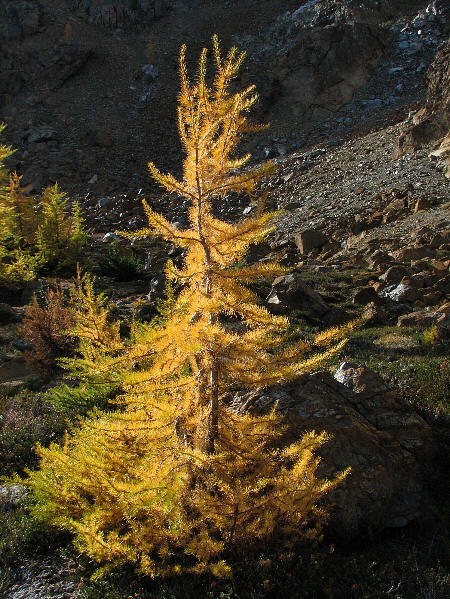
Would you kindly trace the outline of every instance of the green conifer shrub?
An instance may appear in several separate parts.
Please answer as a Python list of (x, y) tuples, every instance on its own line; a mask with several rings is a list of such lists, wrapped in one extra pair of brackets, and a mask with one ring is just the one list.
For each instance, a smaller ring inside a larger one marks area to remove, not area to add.
[[(80, 204), (75, 202), (70, 212), (68, 209), (68, 201), (57, 185), (45, 189), (40, 200), (26, 194), (20, 187), (20, 177), (13, 173), (9, 173), (4, 164), (5, 159), (14, 152), (11, 148), (0, 144), (0, 285), (11, 288), (17, 288), (34, 279), (38, 270), (44, 268), (48, 270), (63, 269), (73, 269), (87, 239)], [(0, 134), (6, 126), (0, 124)]]
[(42, 206), (41, 217), (41, 222), (37, 230), (36, 239), (38, 260), (41, 266), (53, 270), (57, 268), (73, 268), (82, 248), (87, 240), (87, 235), (83, 228), (83, 220), (79, 203), (75, 202), (70, 214), (68, 207), (68, 199), (65, 193), (56, 185), (45, 189), (41, 199)]
[(78, 341), (73, 356), (67, 355), (58, 361), (65, 371), (65, 379), (71, 382), (51, 389), (45, 397), (58, 409), (71, 417), (83, 416), (95, 408), (107, 410), (113, 407), (111, 403), (121, 389), (120, 376), (116, 373), (115, 377), (98, 373), (95, 366), (95, 361), (101, 361), (110, 351), (122, 350), (125, 346), (120, 337), (120, 320), (111, 316), (111, 309), (104, 294), (95, 292), (94, 285), (95, 279), (87, 275), (81, 276), (79, 272), (70, 293), (69, 307), (71, 311), (72, 321), (70, 332)]
[[(3, 162), (14, 152), (11, 148), (0, 144), (0, 285), (12, 288), (19, 287), (34, 278), (37, 265), (36, 261), (30, 252), (30, 247), (33, 241), (35, 221), (33, 199), (23, 195), (20, 189), (20, 178), (14, 173), (9, 173)], [(0, 123), (0, 135), (5, 126)]]

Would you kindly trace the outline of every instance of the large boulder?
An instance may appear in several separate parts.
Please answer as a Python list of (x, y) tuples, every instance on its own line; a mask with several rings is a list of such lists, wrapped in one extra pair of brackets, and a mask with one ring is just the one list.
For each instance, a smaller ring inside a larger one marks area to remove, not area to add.
[(291, 310), (298, 310), (309, 313), (313, 316), (320, 317), (329, 312), (330, 308), (323, 298), (319, 293), (302, 282), (300, 275), (294, 272), (287, 275), (277, 277), (273, 282), (271, 291), (266, 300), (266, 304), (269, 310), (276, 314), (283, 314)]
[(334, 377), (326, 372), (300, 375), (293, 383), (245, 393), (230, 394), (225, 399), (234, 412), (262, 415), (273, 409), (284, 415), (286, 424), (285, 443), (291, 442), (307, 431), (326, 431), (333, 437), (319, 450), (322, 458), (318, 474), (325, 477), (331, 477), (350, 466), (352, 470), (345, 480), (327, 499), (332, 511), (330, 526), (334, 534), (346, 539), (369, 532), (391, 527), (400, 527), (421, 516), (427, 506), (423, 470), (431, 459), (435, 450), (435, 444), (430, 427), (411, 407), (403, 403), (394, 392), (390, 391), (376, 373), (358, 364), (343, 363)]

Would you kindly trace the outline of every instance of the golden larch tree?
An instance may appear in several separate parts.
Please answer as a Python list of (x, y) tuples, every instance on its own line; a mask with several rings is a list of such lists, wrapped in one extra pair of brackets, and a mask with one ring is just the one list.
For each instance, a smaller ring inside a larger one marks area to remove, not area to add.
[(211, 86), (206, 81), (206, 48), (201, 54), (196, 82), (192, 85), (187, 78), (184, 45), (180, 57), (181, 92), (179, 97), (178, 128), (186, 155), (181, 181), (149, 164), (152, 175), (165, 189), (189, 200), (189, 226), (180, 230), (143, 202), (150, 228), (122, 235), (136, 239), (156, 234), (185, 250), (184, 266), (178, 268), (168, 263), (167, 276), (183, 287), (171, 304), (164, 323), (136, 326), (129, 344), (115, 343), (112, 349), (96, 337), (96, 347), (78, 367), (94, 374), (100, 382), (121, 382), (123, 389), (117, 412), (92, 414), (66, 441), (64, 446), (41, 449), (41, 470), (31, 475), (31, 483), (39, 500), (36, 511), (55, 524), (74, 531), (77, 546), (96, 560), (111, 566), (134, 561), (142, 572), (152, 576), (209, 570), (218, 575), (230, 572), (224, 560), (236, 552), (245, 552), (250, 546), (270, 542), (277, 548), (318, 533), (324, 513), (317, 506), (318, 500), (345, 476), (340, 472), (333, 481), (317, 479), (314, 474), (319, 461), (314, 452), (326, 439), (325, 433), (310, 433), (288, 446), (283, 441), (284, 429), (281, 417), (274, 412), (261, 417), (235, 414), (223, 399), (226, 390), (262, 387), (294, 379), (299, 373), (315, 369), (342, 346), (347, 327), (325, 331), (311, 341), (290, 342), (287, 317), (270, 315), (246, 285), (254, 281), (284, 272), (277, 261), (245, 265), (244, 258), (249, 246), (262, 240), (269, 232), (275, 214), (263, 213), (263, 199), (254, 215), (234, 224), (216, 218), (214, 206), (232, 192), (256, 197), (258, 180), (274, 172), (273, 163), (248, 168), (249, 155), (236, 157), (236, 148), (243, 135), (262, 128), (248, 123), (248, 113), (257, 100), (254, 85), (233, 93), (229, 89), (245, 56), (233, 47), (223, 59), (216, 36), (213, 40), (216, 74)]

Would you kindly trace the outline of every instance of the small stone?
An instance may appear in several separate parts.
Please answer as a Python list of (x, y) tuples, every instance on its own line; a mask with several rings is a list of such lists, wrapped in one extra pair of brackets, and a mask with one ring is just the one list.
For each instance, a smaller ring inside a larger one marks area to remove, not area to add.
[(385, 283), (382, 281), (377, 281), (373, 283), (372, 286), (377, 293), (381, 291), (385, 288), (386, 288), (386, 283)]
[(339, 382), (348, 388), (358, 393), (370, 391), (370, 394), (382, 393), (388, 390), (382, 378), (376, 373), (370, 369), (360, 364), (351, 362), (343, 362), (335, 373), (334, 378)]
[(143, 79), (146, 84), (149, 84), (154, 82), (158, 76), (158, 69), (155, 65), (151, 64), (147, 64), (142, 67), (142, 71)]
[(40, 143), (48, 141), (54, 138), (56, 132), (50, 128), (42, 127), (31, 128), (28, 134), (28, 143)]
[(430, 263), (433, 269), (434, 270), (438, 272), (446, 272), (448, 269), (448, 261), (444, 262), (445, 261), (435, 260), (431, 260), (431, 262)]
[(119, 241), (120, 237), (114, 232), (107, 232), (102, 239), (102, 242), (105, 243), (110, 243)]
[(0, 511), (7, 511), (16, 508), (22, 500), (27, 496), (27, 492), (26, 488), (22, 485), (18, 484), (14, 484), (10, 485), (0, 485)]
[(109, 199), (107, 198), (100, 198), (97, 202), (97, 206), (98, 208), (102, 208), (108, 205), (109, 201)]
[(398, 213), (404, 210), (406, 206), (405, 199), (403, 198), (397, 198), (392, 201), (386, 206), (386, 211), (390, 211)]
[(12, 342), (12, 344), (13, 346), (20, 351), (26, 351), (32, 349), (32, 346), (25, 342), (21, 339), (17, 339)]
[(113, 143), (111, 136), (108, 130), (104, 128), (102, 128), (96, 133), (95, 138), (95, 142), (98, 146), (103, 147), (110, 147), (114, 144)]

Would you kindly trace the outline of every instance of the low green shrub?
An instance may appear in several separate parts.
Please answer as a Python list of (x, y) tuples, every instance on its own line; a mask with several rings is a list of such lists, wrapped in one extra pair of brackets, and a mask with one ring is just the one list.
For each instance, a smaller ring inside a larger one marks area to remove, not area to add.
[(394, 362), (383, 361), (369, 362), (369, 365), (382, 374), (394, 388), (398, 390), (404, 399), (430, 415), (448, 418), (450, 414), (450, 360), (444, 356), (435, 355), (427, 356), (416, 356), (401, 356)]
[(11, 566), (18, 563), (23, 557), (36, 555), (46, 553), (57, 545), (57, 541), (61, 538), (61, 533), (56, 529), (47, 524), (33, 518), (29, 513), (28, 509), (29, 499), (24, 499), (17, 508), (6, 511), (0, 511), (0, 566)]
[(64, 384), (53, 388), (46, 393), (44, 397), (48, 401), (57, 409), (70, 417), (77, 416), (83, 416), (93, 409), (98, 408), (102, 410), (107, 410), (109, 406), (109, 402), (117, 393), (119, 389), (118, 385), (108, 384), (92, 384), (84, 382), (74, 387)]
[(5, 476), (10, 476), (14, 473), (22, 474), (26, 467), (33, 468), (37, 466), (38, 460), (35, 450), (36, 443), (47, 445), (63, 433), (65, 426), (64, 416), (50, 404), (29, 391), (23, 391), (13, 396), (4, 391), (0, 395), (0, 475)]
[(131, 281), (143, 273), (143, 266), (139, 258), (133, 254), (130, 255), (122, 254), (118, 245), (117, 242), (113, 242), (109, 247), (107, 252), (103, 259), (98, 262), (97, 269), (97, 273), (102, 276), (107, 276), (119, 281)]

